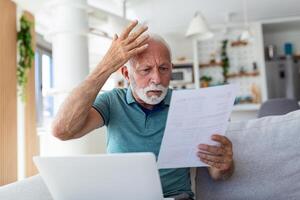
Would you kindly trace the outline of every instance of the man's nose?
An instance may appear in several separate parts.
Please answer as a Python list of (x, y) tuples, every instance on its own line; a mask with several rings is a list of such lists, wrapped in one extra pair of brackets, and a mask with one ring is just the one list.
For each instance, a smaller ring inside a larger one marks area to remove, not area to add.
[(160, 74), (158, 69), (154, 69), (151, 77), (151, 83), (158, 84), (162, 83), (161, 82), (161, 79)]

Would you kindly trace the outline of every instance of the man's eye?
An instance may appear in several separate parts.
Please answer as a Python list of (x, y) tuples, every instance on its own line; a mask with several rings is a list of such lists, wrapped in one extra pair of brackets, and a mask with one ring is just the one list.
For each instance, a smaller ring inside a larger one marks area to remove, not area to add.
[(163, 71), (167, 71), (169, 69), (166, 67), (161, 67), (160, 70)]
[(151, 70), (147, 68), (148, 69), (144, 69), (141, 71), (148, 72)]

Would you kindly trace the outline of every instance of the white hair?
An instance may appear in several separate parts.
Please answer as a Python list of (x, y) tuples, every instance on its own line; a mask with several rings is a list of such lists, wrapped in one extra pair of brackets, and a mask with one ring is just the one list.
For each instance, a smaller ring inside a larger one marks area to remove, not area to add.
[[(165, 46), (169, 54), (171, 60), (172, 57), (171, 50), (169, 45), (163, 37), (157, 34), (153, 33), (152, 33), (147, 34), (149, 35), (149, 40), (152, 40), (156, 42), (160, 43), (164, 46)], [(129, 73), (131, 73), (131, 68), (134, 64), (135, 57), (134, 57), (130, 59), (127, 64)]]
[(149, 36), (150, 36), (150, 40), (153, 40), (162, 44), (166, 47), (170, 56), (170, 60), (172, 58), (171, 51), (171, 49), (169, 45), (163, 37), (159, 35), (154, 33), (150, 33)]

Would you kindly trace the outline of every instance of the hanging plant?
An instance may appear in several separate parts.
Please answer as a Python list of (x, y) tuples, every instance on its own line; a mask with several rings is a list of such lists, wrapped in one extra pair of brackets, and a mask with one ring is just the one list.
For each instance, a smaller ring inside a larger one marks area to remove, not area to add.
[(229, 59), (227, 53), (227, 48), (228, 40), (224, 40), (222, 41), (221, 54), (222, 65), (223, 73), (222, 72), (224, 79), (223, 83), (226, 84), (228, 83), (228, 79), (229, 65)]
[(27, 76), (28, 76), (29, 69), (31, 68), (33, 60), (34, 60), (34, 51), (32, 45), (32, 40), (31, 29), (32, 25), (30, 21), (28, 21), (24, 15), (23, 15), (20, 20), (20, 29), (17, 34), (18, 48), (19, 54), (19, 58), (17, 70), (17, 78), (19, 89), (19, 95), (21, 96), (23, 103), (26, 99), (25, 88), (28, 80)]

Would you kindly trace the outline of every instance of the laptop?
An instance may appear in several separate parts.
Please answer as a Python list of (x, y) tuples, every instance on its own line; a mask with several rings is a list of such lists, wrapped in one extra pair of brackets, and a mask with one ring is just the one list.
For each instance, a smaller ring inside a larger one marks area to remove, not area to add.
[(161, 184), (155, 158), (154, 154), (150, 153), (123, 153), (121, 154), (87, 155), (78, 156), (56, 157), (34, 157), (33, 160), (39, 171), (54, 200), (127, 200), (164, 200), (163, 196)]

